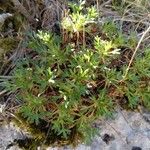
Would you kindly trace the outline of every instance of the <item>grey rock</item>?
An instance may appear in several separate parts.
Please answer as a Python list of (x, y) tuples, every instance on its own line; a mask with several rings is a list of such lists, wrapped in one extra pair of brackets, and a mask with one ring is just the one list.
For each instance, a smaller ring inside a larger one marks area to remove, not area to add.
[(21, 148), (20, 148), (16, 145), (14, 146), (13, 146), (7, 149), (8, 150), (21, 150)]
[(150, 113), (144, 113), (143, 116), (144, 120), (149, 123), (150, 123)]
[[(95, 121), (96, 126), (99, 130), (99, 134), (95, 137), (90, 145), (83, 144), (79, 144), (76, 148), (72, 148), (72, 147), (68, 145), (64, 147), (48, 147), (47, 150), (99, 150), (140, 150), (140, 148), (143, 150), (150, 150), (150, 124), (143, 116), (150, 113), (146, 112), (134, 112), (122, 110), (117, 109), (119, 110), (115, 113), (114, 118), (99, 120)], [(3, 150), (17, 138), (19, 139), (23, 137), (19, 129), (10, 124), (10, 125), (1, 126), (0, 129), (0, 150)], [(8, 150), (19, 150), (19, 148), (15, 145)], [(43, 149), (39, 147), (38, 150), (43, 150)]]
[(129, 133), (131, 134), (127, 136), (127, 143), (132, 146), (135, 147), (133, 146), (140, 147), (143, 149), (150, 149), (150, 139), (146, 136), (144, 132), (131, 132), (133, 133)]
[(1, 125), (0, 128), (0, 150), (5, 150), (9, 145), (13, 143), (15, 139), (22, 139), (23, 137), (22, 133), (19, 131), (19, 128), (15, 127), (13, 123), (9, 123), (11, 124)]
[(0, 14), (0, 29), (2, 27), (6, 19), (13, 16), (12, 14), (8, 13), (4, 13)]

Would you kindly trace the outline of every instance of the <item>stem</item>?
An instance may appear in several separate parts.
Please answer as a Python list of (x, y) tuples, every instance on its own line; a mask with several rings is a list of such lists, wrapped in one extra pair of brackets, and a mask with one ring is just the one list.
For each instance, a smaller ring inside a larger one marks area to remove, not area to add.
[(79, 32), (77, 30), (77, 45), (79, 48)]
[(125, 79), (129, 71), (131, 65), (133, 61), (137, 51), (139, 48), (145, 36), (150, 30), (150, 25), (145, 32), (144, 32), (137, 45), (137, 47), (136, 47), (134, 52), (129, 63), (127, 68), (123, 77), (123, 79)]
[(85, 38), (85, 26), (83, 26), (83, 45), (84, 49), (86, 45)]

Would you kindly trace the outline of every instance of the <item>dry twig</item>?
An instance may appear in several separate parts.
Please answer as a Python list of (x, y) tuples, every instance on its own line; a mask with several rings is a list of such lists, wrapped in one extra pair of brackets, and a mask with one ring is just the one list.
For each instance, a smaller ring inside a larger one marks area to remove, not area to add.
[(144, 32), (139, 41), (136, 48), (135, 49), (135, 50), (132, 56), (127, 68), (125, 73), (123, 77), (123, 79), (125, 79), (129, 71), (131, 65), (138, 50), (145, 36), (150, 30), (150, 25), (145, 32)]

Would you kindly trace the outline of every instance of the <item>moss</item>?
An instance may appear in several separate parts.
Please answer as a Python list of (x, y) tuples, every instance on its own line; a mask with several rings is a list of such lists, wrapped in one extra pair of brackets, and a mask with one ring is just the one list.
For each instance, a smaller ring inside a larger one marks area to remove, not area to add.
[(40, 124), (36, 125), (35, 123), (29, 123), (25, 118), (24, 119), (20, 113), (17, 113), (17, 119), (14, 118), (12, 121), (18, 126), (25, 131), (27, 131), (30, 135), (30, 137), (26, 137), (25, 139), (16, 140), (15, 142), (19, 145), (19, 147), (25, 150), (33, 150), (40, 146), (40, 147), (45, 148), (51, 146), (55, 146), (60, 147), (65, 145), (69, 145), (69, 144), (73, 147), (74, 147), (78, 144), (79, 140), (81, 140), (82, 136), (78, 133), (78, 135), (75, 130), (77, 130), (74, 128), (71, 135), (68, 139), (61, 138), (63, 137), (61, 135), (57, 137), (53, 130), (51, 130), (51, 126), (46, 122), (43, 120), (40, 121)]

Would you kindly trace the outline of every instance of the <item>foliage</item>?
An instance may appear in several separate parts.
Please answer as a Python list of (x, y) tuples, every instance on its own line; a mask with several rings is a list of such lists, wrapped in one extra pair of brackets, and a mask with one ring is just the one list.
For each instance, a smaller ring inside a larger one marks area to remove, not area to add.
[[(85, 11), (84, 8), (85, 1), (81, 1), (79, 4), (79, 5), (74, 3), (70, 3), (69, 5), (71, 8), (73, 12), (68, 14), (63, 18), (62, 23), (63, 28), (71, 32), (78, 32), (83, 31), (86, 25), (90, 25), (89, 24), (94, 22), (98, 15), (97, 11), (96, 10), (93, 6), (88, 8)], [(86, 12), (86, 13), (83, 12), (87, 11)]]
[[(17, 98), (21, 103), (18, 113), (29, 122), (29, 124), (39, 125), (43, 121), (47, 123), (46, 126), (50, 126), (50, 133), (52, 132), (56, 135), (64, 140), (80, 135), (84, 139), (89, 140), (95, 134), (92, 124), (97, 118), (111, 116), (113, 110), (120, 100), (127, 99), (127, 107), (132, 109), (137, 107), (139, 104), (143, 104), (150, 110), (150, 87), (150, 66), (149, 62), (150, 58), (150, 49), (148, 49), (142, 54), (137, 55), (135, 60), (131, 67), (129, 72), (125, 80), (122, 78), (127, 67), (130, 56), (126, 56), (126, 60), (124, 57), (123, 52), (126, 47), (132, 55), (132, 50), (135, 46), (136, 40), (132, 35), (131, 38), (127, 38), (118, 28), (115, 24), (108, 22), (102, 26), (103, 31), (107, 38), (104, 39), (98, 35), (93, 39), (90, 39), (91, 44), (88, 44), (86, 35), (84, 38), (85, 45), (80, 45), (72, 40), (69, 40), (67, 44), (64, 42), (63, 37), (48, 32), (40, 31), (37, 33), (32, 32), (29, 37), (27, 48), (31, 50), (30, 54), (18, 61), (10, 79), (4, 83), (7, 90), (17, 93)], [(80, 5), (72, 4), (70, 6), (72, 10), (68, 15), (64, 17), (61, 24), (63, 29), (72, 34), (83, 31), (90, 31), (89, 28), (96, 19), (97, 15), (95, 8), (84, 9), (83, 1)], [(79, 42), (81, 36), (79, 33), (78, 36), (73, 38)], [(133, 45), (129, 44), (130, 39), (134, 43)], [(125, 64), (121, 62), (125, 60)]]

